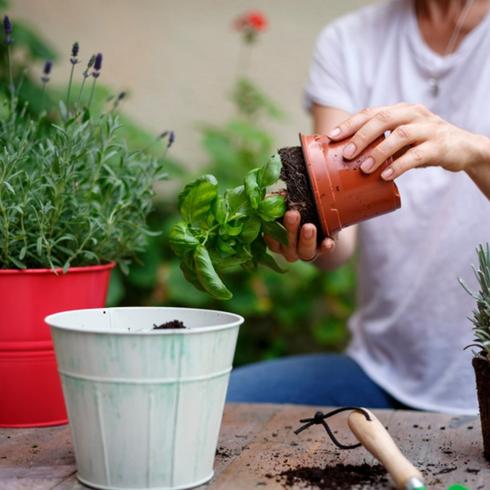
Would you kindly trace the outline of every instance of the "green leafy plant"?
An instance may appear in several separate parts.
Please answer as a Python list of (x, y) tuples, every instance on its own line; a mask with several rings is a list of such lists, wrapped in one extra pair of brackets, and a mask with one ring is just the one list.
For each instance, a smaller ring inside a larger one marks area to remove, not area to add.
[[(90, 59), (84, 79), (90, 78), (87, 98), (82, 85), (75, 98), (72, 88), (73, 70), (78, 61), (78, 44), (74, 43), (72, 51), (70, 81), (65, 97), (55, 106), (46, 105), (46, 109), (36, 116), (28, 111), (28, 105), (18, 99), (18, 84), (13, 74), (10, 79), (10, 94), (4, 101), (0, 117), (0, 268), (62, 268), (116, 261), (125, 269), (132, 255), (144, 248), (149, 231), (146, 218), (152, 207), (153, 183), (166, 177), (163, 170), (164, 160), (145, 150), (130, 150), (122, 134), (117, 108), (119, 97), (114, 100), (110, 109), (100, 114), (91, 114), (90, 110), (102, 64), (102, 57), (100, 53)], [(4, 20), (5, 40), (8, 50), (12, 42), (12, 26), (7, 16)], [(42, 76), (43, 94), (49, 81), (52, 64), (49, 60), (45, 64)], [(166, 132), (164, 150), (173, 142), (173, 132)]]
[(218, 274), (226, 269), (240, 266), (248, 271), (255, 270), (258, 264), (263, 264), (277, 271), (283, 271), (272, 256), (268, 254), (263, 235), (267, 233), (283, 243), (287, 243), (287, 233), (283, 226), (276, 221), (284, 215), (286, 208), (283, 196), (276, 194), (267, 195), (266, 189), (279, 180), (281, 164), (278, 156), (274, 155), (264, 167), (251, 170), (247, 175), (243, 185), (227, 190), (221, 195), (218, 191), (218, 183), (214, 175), (204, 175), (186, 186), (179, 197), (179, 210), (182, 220), (173, 227), (170, 233), (170, 243), (174, 251), (181, 259), (181, 268), (186, 278), (199, 289), (203, 290), (219, 299), (231, 299), (232, 295)]
[(490, 358), (490, 244), (482, 245), (481, 243), (477, 249), (478, 261), (478, 267), (473, 267), (474, 272), (479, 284), (479, 289), (476, 293), (470, 290), (460, 278), (460, 282), (464, 288), (476, 301), (476, 306), (471, 319), (473, 326), (473, 330), (475, 337), (473, 346), (479, 347), (481, 351), (485, 352), (487, 357)]

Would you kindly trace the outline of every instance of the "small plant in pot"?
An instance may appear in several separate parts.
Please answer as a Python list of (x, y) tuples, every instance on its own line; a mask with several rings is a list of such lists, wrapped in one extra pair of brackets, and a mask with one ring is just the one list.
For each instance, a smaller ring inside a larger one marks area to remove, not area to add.
[(460, 280), (461, 283), (465, 289), (476, 301), (476, 307), (473, 313), (471, 320), (473, 324), (474, 341), (475, 343), (470, 346), (478, 348), (472, 361), (475, 372), (478, 398), (479, 403), (485, 458), (490, 461), (490, 244), (480, 245), (477, 250), (478, 258), (478, 267), (473, 268), (479, 284), (479, 291), (473, 292)]
[[(39, 116), (30, 112), (17, 96), (21, 82), (10, 69), (9, 97), (4, 102), (0, 116), (0, 284), (0, 378), (2, 382), (2, 402), (0, 406), (0, 426), (8, 427), (52, 425), (67, 422), (50, 333), (43, 320), (47, 314), (68, 309), (104, 306), (111, 269), (118, 263), (124, 268), (133, 254), (144, 248), (147, 232), (146, 217), (152, 206), (153, 184), (164, 177), (162, 158), (156, 158), (146, 150), (130, 151), (121, 133), (121, 123), (116, 109), (120, 98), (115, 99), (108, 110), (98, 115), (91, 111), (96, 85), (102, 70), (102, 54), (97, 54), (84, 64), (82, 86), (76, 92), (72, 83), (79, 60), (79, 45), (74, 43), (71, 54), (70, 82), (58, 105), (52, 107), (47, 96), (43, 102), (45, 109)], [(4, 20), (5, 42), (9, 51), (16, 32), (7, 16)], [(45, 95), (53, 64), (48, 60), (40, 77)], [(172, 135), (168, 132), (164, 152)]]
[(331, 142), (327, 136), (300, 134), (301, 146), (283, 148), (262, 167), (249, 171), (242, 185), (220, 193), (217, 180), (213, 175), (204, 175), (186, 186), (179, 197), (179, 209), (182, 220), (173, 227), (170, 233), (170, 242), (174, 252), (181, 258), (181, 268), (186, 278), (198, 288), (219, 299), (229, 299), (233, 296), (222, 280), (223, 273), (229, 268), (240, 267), (250, 271), (261, 264), (281, 272), (281, 268), (267, 251), (264, 235), (268, 235), (282, 243), (287, 243), (287, 232), (280, 222), (287, 208), (299, 210), (302, 223), (314, 223), (317, 227), (319, 241), (328, 236), (332, 236), (344, 227), (393, 211), (400, 207), (400, 198), (396, 184), (381, 179), (380, 175), (384, 168), (391, 163), (391, 158), (374, 173), (367, 175), (360, 170), (360, 166), (371, 150), (379, 141), (374, 141), (355, 161), (346, 161), (342, 156), (342, 149), (349, 141)]

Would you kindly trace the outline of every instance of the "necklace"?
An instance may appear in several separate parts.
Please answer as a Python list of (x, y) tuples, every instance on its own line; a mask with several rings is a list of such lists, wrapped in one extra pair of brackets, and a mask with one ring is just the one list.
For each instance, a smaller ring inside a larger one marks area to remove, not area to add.
[[(444, 57), (453, 52), (456, 43), (464, 23), (469, 13), (475, 2), (475, 0), (466, 0), (465, 5), (458, 18), (454, 29), (444, 51), (443, 55)], [(440, 90), (440, 77), (434, 74), (429, 78), (429, 84), (431, 93), (433, 97), (438, 97)]]

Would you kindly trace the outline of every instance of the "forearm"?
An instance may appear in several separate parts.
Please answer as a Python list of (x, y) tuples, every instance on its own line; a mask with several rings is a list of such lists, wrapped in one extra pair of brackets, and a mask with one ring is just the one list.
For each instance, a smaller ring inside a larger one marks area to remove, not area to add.
[(477, 157), (473, 163), (468, 168), (466, 172), (479, 188), (486, 197), (490, 200), (490, 139), (484, 136), (478, 135), (476, 137), (476, 143), (479, 149), (477, 153)]

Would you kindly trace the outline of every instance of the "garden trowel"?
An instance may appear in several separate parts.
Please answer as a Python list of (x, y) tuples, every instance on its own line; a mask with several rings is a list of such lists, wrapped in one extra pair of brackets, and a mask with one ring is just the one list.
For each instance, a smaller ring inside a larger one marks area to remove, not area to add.
[(363, 446), (382, 464), (393, 479), (397, 487), (402, 490), (407, 490), (426, 489), (421, 473), (402, 453), (380, 421), (369, 411), (370, 420), (367, 419), (364, 414), (358, 411), (354, 411), (349, 415), (348, 424), (352, 432)]
[[(398, 490), (427, 490), (421, 473), (402, 453), (385, 428), (372, 412), (360, 407), (339, 407), (325, 414), (318, 410), (312, 417), (299, 420), (304, 424), (293, 432), (298, 434), (314, 425), (322, 425), (333, 443), (340, 449), (349, 450), (364, 446), (384, 467), (391, 476)], [(346, 411), (350, 411), (348, 422), (349, 427), (360, 443), (346, 445), (338, 440), (326, 420), (330, 417)], [(457, 484), (449, 486), (447, 490), (470, 490), (462, 485)]]

